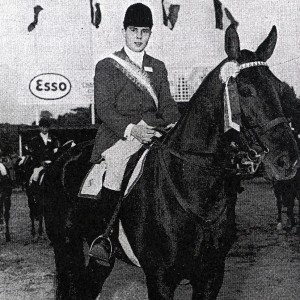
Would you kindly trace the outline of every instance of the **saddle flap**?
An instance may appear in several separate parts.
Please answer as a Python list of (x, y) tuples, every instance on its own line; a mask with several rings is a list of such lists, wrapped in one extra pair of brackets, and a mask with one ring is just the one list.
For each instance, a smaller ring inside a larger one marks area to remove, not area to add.
[(78, 197), (96, 199), (99, 193), (102, 188), (103, 181), (103, 177), (105, 173), (106, 169), (106, 165), (105, 161), (103, 161), (99, 164), (95, 164), (91, 167), (83, 181), (82, 185), (79, 190)]
[[(100, 164), (95, 164), (91, 167), (83, 181), (82, 185), (77, 196), (82, 198), (86, 198), (97, 199), (103, 185), (104, 177), (106, 170), (106, 164), (104, 159)], [(122, 186), (122, 190), (125, 191), (124, 195), (127, 196), (130, 191), (140, 177), (142, 173), (144, 162), (149, 149), (142, 149), (135, 154), (134, 154), (127, 165), (123, 180)]]

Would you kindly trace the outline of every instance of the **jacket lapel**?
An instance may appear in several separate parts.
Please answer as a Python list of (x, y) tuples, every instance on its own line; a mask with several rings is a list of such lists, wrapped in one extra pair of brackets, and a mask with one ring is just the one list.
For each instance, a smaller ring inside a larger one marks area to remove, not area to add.
[(152, 58), (148, 55), (145, 53), (143, 60), (143, 66), (142, 64), (143, 69), (147, 74), (150, 79), (151, 82), (154, 87), (153, 77), (154, 79), (153, 74), (154, 71), (153, 68)]

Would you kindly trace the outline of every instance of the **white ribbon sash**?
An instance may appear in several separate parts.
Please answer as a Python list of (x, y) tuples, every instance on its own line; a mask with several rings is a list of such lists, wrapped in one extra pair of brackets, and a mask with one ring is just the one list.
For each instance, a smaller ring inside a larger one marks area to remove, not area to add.
[[(146, 72), (134, 65), (129, 62), (122, 59), (114, 54), (110, 54), (108, 57), (116, 61), (123, 69), (123, 73), (135, 83), (139, 86), (146, 90), (151, 96), (153, 99), (156, 106), (157, 109), (158, 107), (158, 99), (156, 94), (150, 82), (150, 80)], [(126, 70), (126, 73), (124, 73), (124, 70)]]

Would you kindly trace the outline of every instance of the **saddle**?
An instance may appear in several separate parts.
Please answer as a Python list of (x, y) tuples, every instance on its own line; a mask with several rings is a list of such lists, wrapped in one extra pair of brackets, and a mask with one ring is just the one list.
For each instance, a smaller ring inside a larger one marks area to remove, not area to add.
[[(101, 191), (105, 176), (106, 168), (105, 160), (104, 159), (98, 164), (94, 164), (90, 169), (85, 177), (79, 190), (78, 197), (85, 198), (98, 199)], [(142, 172), (143, 162), (149, 149), (143, 147), (138, 151), (132, 155), (126, 167), (122, 184), (121, 190), (126, 192), (123, 194), (127, 194), (132, 187), (136, 181), (135, 180)]]
[(38, 184), (39, 185), (41, 185), (43, 181), (44, 175), (47, 169), (51, 163), (51, 161), (45, 161), (45, 165), (43, 166), (37, 167), (33, 169), (33, 172), (31, 176), (29, 181), (29, 185), (30, 185), (34, 182)]

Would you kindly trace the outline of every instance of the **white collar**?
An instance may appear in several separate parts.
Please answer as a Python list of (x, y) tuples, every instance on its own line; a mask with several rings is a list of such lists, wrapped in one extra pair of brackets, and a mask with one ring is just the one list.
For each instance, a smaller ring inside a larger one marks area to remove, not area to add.
[(130, 59), (131, 60), (140, 67), (142, 67), (143, 61), (143, 59), (145, 52), (144, 50), (140, 52), (135, 52), (130, 49), (125, 45), (124, 48), (125, 52)]

